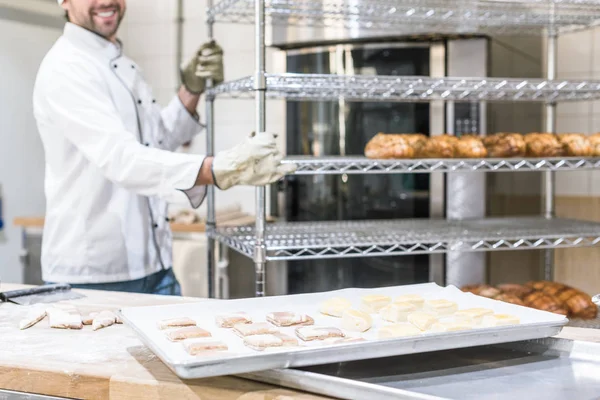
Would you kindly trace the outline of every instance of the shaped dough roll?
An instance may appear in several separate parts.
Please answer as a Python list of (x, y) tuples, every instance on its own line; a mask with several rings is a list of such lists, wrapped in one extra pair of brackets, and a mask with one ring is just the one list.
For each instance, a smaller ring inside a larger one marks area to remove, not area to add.
[(423, 306), (425, 301), (423, 297), (419, 295), (415, 294), (408, 294), (404, 295), (400, 295), (394, 299), (394, 303), (410, 303), (414, 305), (417, 309), (421, 309)]
[(423, 331), (430, 329), (433, 324), (438, 320), (434, 314), (422, 311), (418, 311), (408, 315), (407, 320), (413, 325), (419, 329)]
[(178, 328), (171, 331), (167, 331), (166, 335), (169, 340), (174, 342), (189, 339), (197, 338), (201, 338), (212, 337), (211, 333), (197, 326), (189, 327)]
[(436, 300), (429, 300), (425, 302), (424, 306), (424, 310), (429, 312), (434, 313), (440, 316), (443, 316), (452, 314), (458, 310), (458, 305), (454, 302), (448, 300), (442, 299)]
[(296, 334), (300, 339), (304, 341), (323, 340), (330, 338), (344, 338), (345, 335), (340, 329), (332, 327), (327, 327), (307, 326), (305, 327), (300, 327), (295, 330)]
[(247, 324), (252, 323), (252, 319), (244, 313), (240, 312), (241, 313), (237, 313), (225, 314), (216, 316), (215, 320), (217, 325), (221, 328), (231, 328), (238, 324)]
[(379, 339), (396, 338), (402, 337), (415, 336), (421, 334), (421, 330), (414, 326), (405, 322), (396, 324), (385, 326), (380, 329), (378, 335)]
[(391, 297), (387, 296), (379, 295), (367, 295), (361, 297), (361, 307), (365, 312), (372, 313), (378, 313), (382, 308), (391, 303)]
[(46, 314), (46, 309), (38, 306), (39, 307), (32, 307), (28, 312), (24, 319), (21, 320), (19, 324), (19, 329), (22, 330), (27, 329), (33, 326), (45, 318)]
[(292, 312), (285, 311), (283, 312), (275, 312), (269, 313), (266, 317), (267, 321), (278, 327), (287, 327), (297, 325), (314, 325), (314, 320), (310, 316), (303, 314)]
[(234, 331), (238, 336), (243, 337), (255, 335), (272, 334), (277, 332), (277, 329), (271, 325), (265, 322), (256, 323), (246, 324), (244, 323), (235, 325), (233, 328)]
[(471, 324), (480, 324), (482, 321), (484, 316), (494, 314), (493, 310), (484, 308), (472, 308), (458, 311), (454, 314), (455, 320), (465, 322)]
[(469, 330), (473, 327), (471, 324), (464, 322), (436, 322), (431, 326), (430, 332), (453, 332), (458, 331)]
[(350, 309), (345, 311), (342, 315), (342, 329), (354, 332), (364, 332), (368, 330), (372, 327), (373, 322), (371, 316), (367, 313), (362, 311)]
[(69, 313), (57, 308), (50, 308), (46, 310), (49, 320), (49, 324), (51, 328), (62, 329), (82, 329), (83, 326), (80, 314)]
[(388, 305), (381, 309), (380, 314), (383, 319), (390, 322), (406, 322), (409, 314), (413, 312), (417, 311), (417, 307), (411, 303), (405, 302), (395, 302)]
[(344, 311), (351, 308), (353, 306), (349, 300), (339, 297), (335, 297), (327, 300), (321, 303), (319, 307), (319, 311), (323, 314), (335, 317), (341, 317)]
[(482, 326), (487, 327), (494, 327), (512, 325), (516, 325), (520, 324), (520, 319), (515, 316), (507, 314), (496, 314), (483, 317)]
[(203, 338), (199, 339), (189, 339), (184, 341), (183, 344), (184, 349), (191, 355), (200, 355), (204, 353), (218, 351), (228, 351), (228, 346), (224, 343), (220, 341), (211, 338)]
[(158, 329), (162, 330), (172, 328), (176, 328), (190, 326), (196, 326), (196, 321), (188, 317), (181, 317), (177, 318), (173, 318), (160, 321), (157, 324)]

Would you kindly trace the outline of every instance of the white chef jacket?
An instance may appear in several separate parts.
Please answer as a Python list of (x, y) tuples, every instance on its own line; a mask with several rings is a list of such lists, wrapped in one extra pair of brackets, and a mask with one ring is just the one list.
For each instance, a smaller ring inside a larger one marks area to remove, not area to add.
[(44, 280), (54, 282), (83, 283), (103, 283), (138, 279), (172, 266), (172, 236), (167, 218), (167, 203), (189, 199), (193, 207), (198, 207), (205, 196), (206, 187), (193, 187), (205, 156), (176, 153), (172, 152), (200, 131), (202, 127), (176, 96), (162, 111), (157, 104), (137, 65), (121, 53), (121, 48), (90, 31), (68, 22), (63, 34), (45, 57), (39, 70), (34, 89), (34, 113), (45, 151), (45, 192), (47, 201), (41, 260)]

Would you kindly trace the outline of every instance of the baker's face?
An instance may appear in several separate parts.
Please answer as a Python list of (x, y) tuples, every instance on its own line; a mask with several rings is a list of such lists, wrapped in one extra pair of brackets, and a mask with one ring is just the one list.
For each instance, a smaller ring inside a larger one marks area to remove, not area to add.
[(114, 41), (116, 38), (116, 34), (121, 21), (123, 19), (126, 9), (126, 0), (65, 0), (62, 6), (68, 13), (70, 22), (88, 29), (109, 40)]

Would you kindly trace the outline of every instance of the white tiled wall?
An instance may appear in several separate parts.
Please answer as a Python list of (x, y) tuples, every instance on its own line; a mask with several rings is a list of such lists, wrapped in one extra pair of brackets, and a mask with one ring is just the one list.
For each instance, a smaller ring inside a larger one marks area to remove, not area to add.
[[(600, 29), (594, 29), (560, 36), (558, 42), (558, 58), (557, 73), (559, 79), (600, 79)], [(588, 134), (600, 132), (600, 102), (574, 102), (559, 104), (557, 108), (557, 132), (579, 132)], [(600, 180), (600, 174), (595, 171), (579, 171), (556, 173), (556, 194), (563, 196), (595, 196), (600, 195), (600, 189), (597, 184)]]
[[(119, 35), (123, 41), (126, 54), (131, 57), (143, 68), (146, 78), (152, 85), (157, 99), (162, 104), (167, 104), (179, 86), (178, 69), (176, 60), (177, 16), (177, 0), (127, 0), (128, 11)], [(225, 51), (225, 78), (229, 80), (251, 75), (254, 71), (254, 26), (233, 24), (216, 24), (214, 32), (215, 38)], [(222, 99), (215, 102), (215, 152), (231, 147), (239, 142), (254, 129), (255, 119), (253, 101), (245, 100), (228, 100)], [(204, 0), (184, 0), (183, 53), (184, 61), (189, 59), (201, 44), (209, 39), (205, 22), (206, 5)], [(238, 203), (248, 212), (254, 213), (254, 189), (249, 187), (241, 187), (217, 193), (217, 205), (222, 206)], [(285, 120), (285, 110), (284, 103), (279, 101), (269, 101), (268, 107), (267, 130), (281, 133), (280, 138), (283, 147)], [(205, 153), (205, 135), (201, 134), (187, 151), (200, 154)], [(267, 70), (272, 70), (281, 56), (270, 50), (268, 55)], [(205, 108), (203, 100), (198, 108), (202, 121)]]

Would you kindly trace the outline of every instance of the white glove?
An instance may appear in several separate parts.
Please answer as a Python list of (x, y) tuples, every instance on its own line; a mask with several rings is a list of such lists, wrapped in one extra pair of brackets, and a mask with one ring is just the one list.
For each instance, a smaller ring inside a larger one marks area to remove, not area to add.
[(247, 139), (233, 148), (219, 153), (214, 157), (212, 167), (213, 179), (216, 186), (222, 190), (226, 190), (236, 185), (263, 186), (278, 181), (286, 175), (295, 172), (297, 167), (293, 164), (280, 164), (283, 157), (276, 147), (275, 134), (263, 132)]

